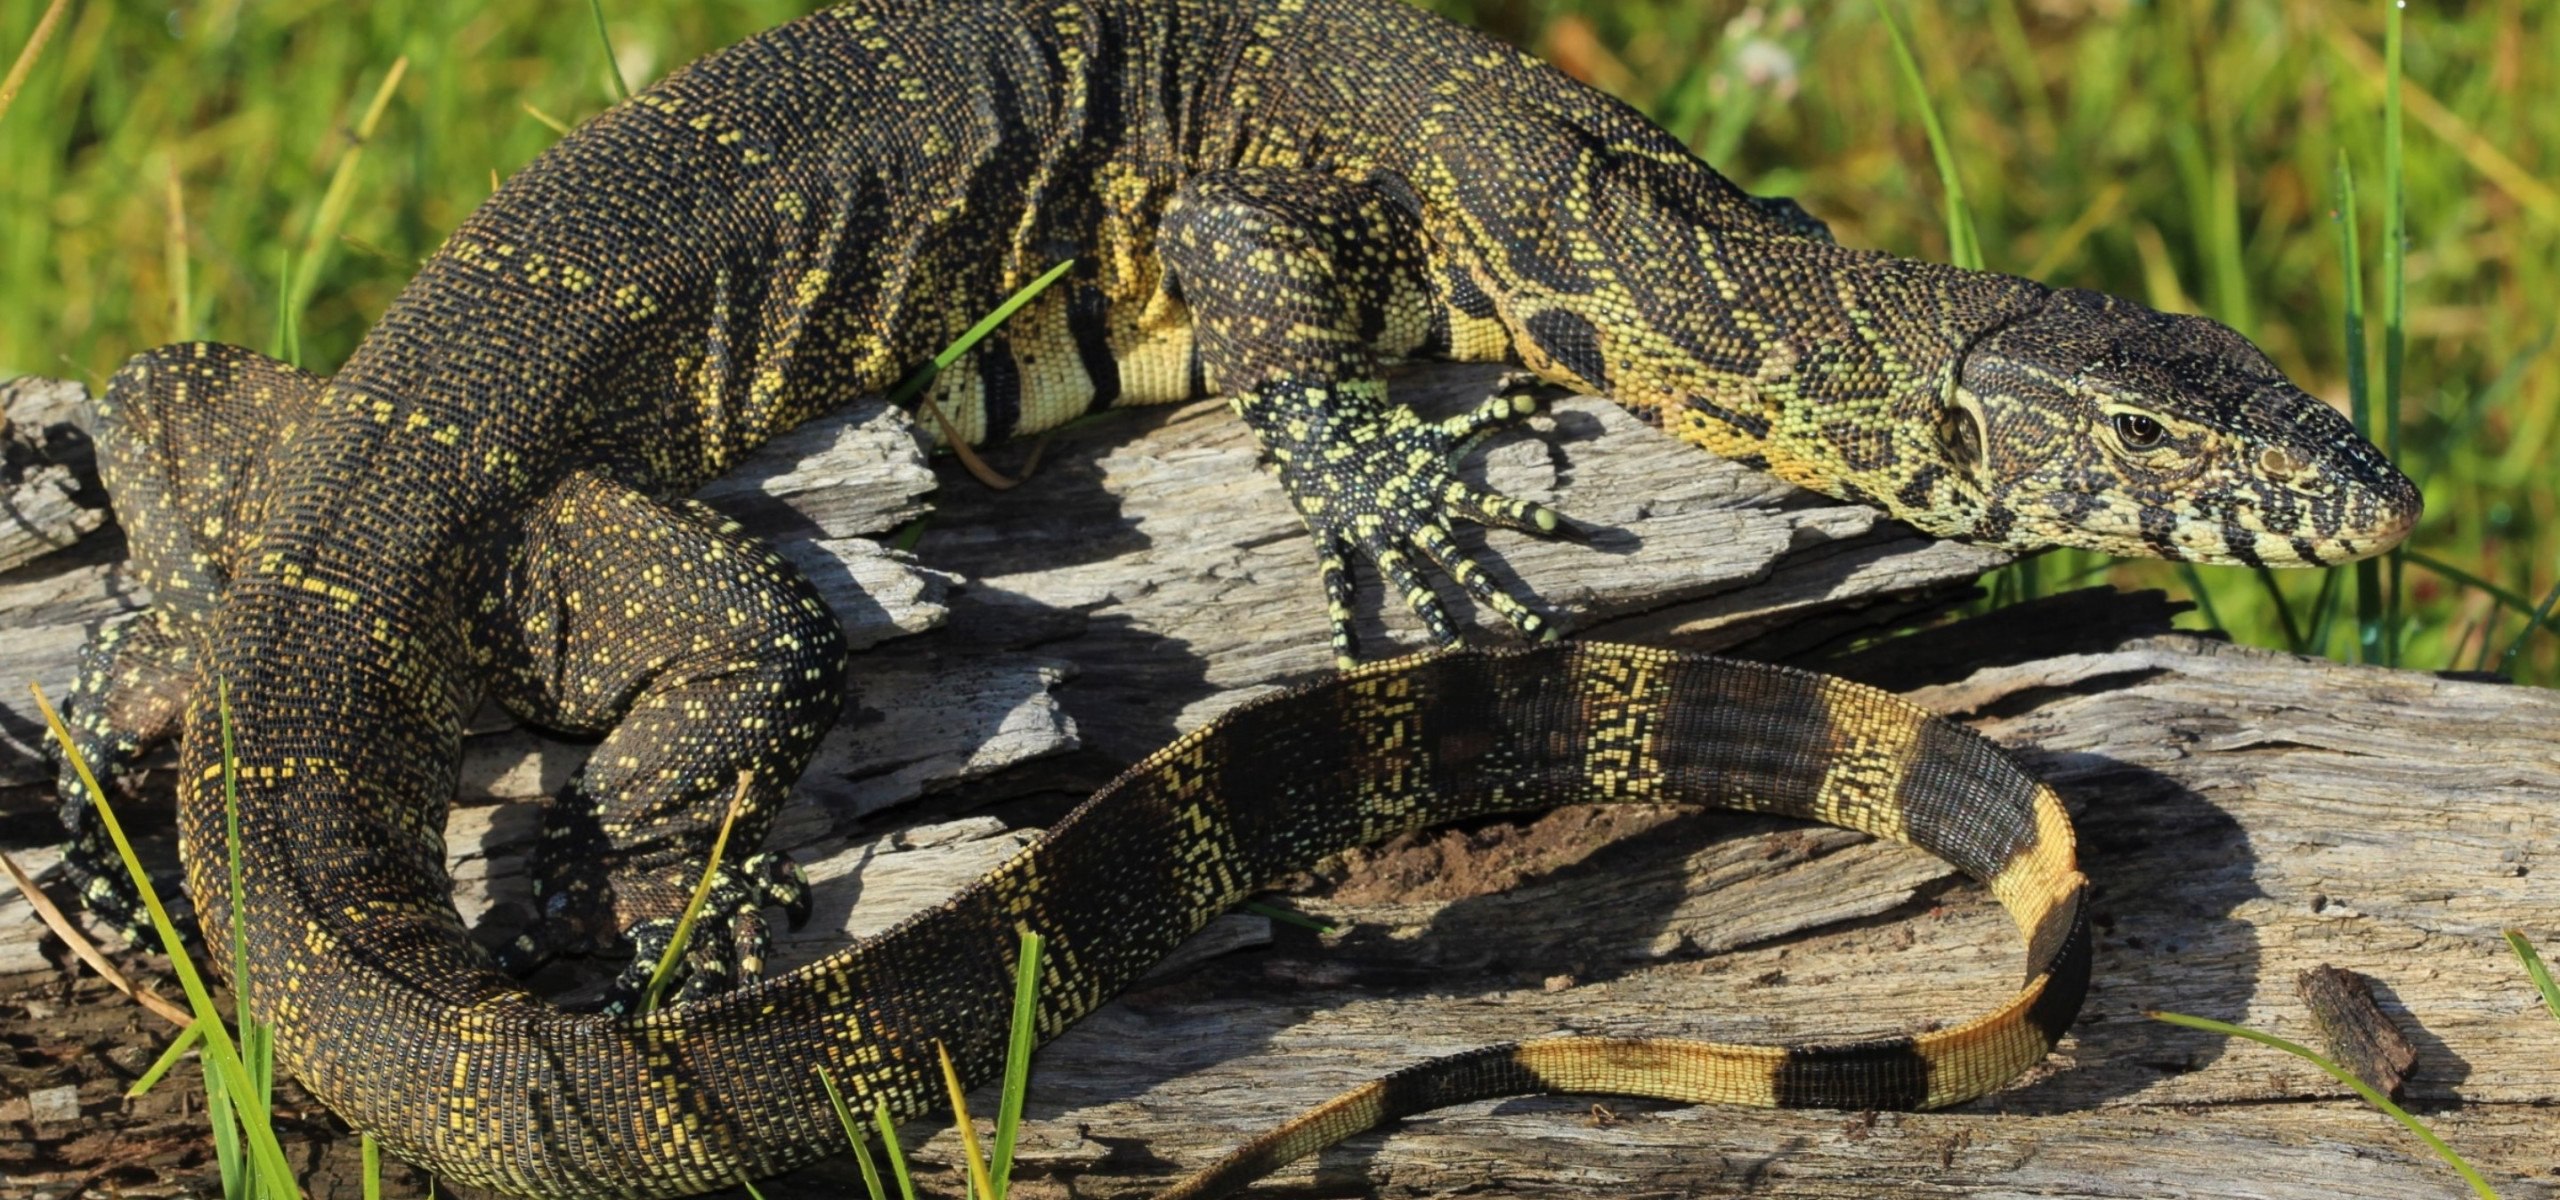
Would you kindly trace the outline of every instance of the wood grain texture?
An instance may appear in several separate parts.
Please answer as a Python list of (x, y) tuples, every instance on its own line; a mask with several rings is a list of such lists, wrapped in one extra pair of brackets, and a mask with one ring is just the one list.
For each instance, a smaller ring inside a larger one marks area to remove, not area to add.
[[(2560, 699), (2540, 691), (2304, 661), (2162, 632), (2168, 612), (2150, 599), (2059, 600), (1821, 662), (1905, 689), (2016, 748), (2072, 802), (2100, 913), (2098, 979), (2084, 1022), (2048, 1068), (1991, 1100), (1941, 1115), (1763, 1114), (1540, 1098), (1454, 1110), (1346, 1144), (1270, 1185), (1283, 1194), (2394, 1197), (2462, 1194), (2450, 1174), (2324, 1076), (2279, 1055), (2143, 1021), (2143, 1009), (2171, 1008), (2311, 1037), (2291, 976), (2324, 961), (2365, 973), (2420, 1052), (2405, 1094), (2514, 1198), (2560, 1185), (2560, 1036), (2497, 939), (2505, 925), (2560, 943), (2560, 892), (2546, 879), (2560, 834)], [(1146, 1188), (1348, 1085), (1441, 1050), (1556, 1031), (1811, 1038), (1896, 1031), (1961, 1017), (2014, 986), (2020, 951), (1996, 905), (1931, 859), (1836, 832), (1722, 815), (1660, 814), (1607, 841), (1590, 821), (1477, 831), (1460, 848), (1409, 845), (1326, 874), (1342, 887), (1290, 901), (1340, 927), (1332, 936), (1243, 917), (1214, 929), (1200, 965), (1168, 971), (1071, 1031), (1038, 1059), (1021, 1168), (1028, 1194), (1113, 1194)], [(1311, 550), (1238, 424), (1210, 404), (1104, 418), (1057, 436), (1032, 482), (1003, 494), (926, 465), (898, 418), (862, 413), (819, 424), (705, 495), (777, 538), (829, 594), (860, 643), (847, 714), (774, 835), (812, 864), (820, 916), (778, 956), (798, 962), (924, 905), (1012, 851), (1027, 834), (968, 807), (1023, 797), (999, 812), (1042, 812), (1242, 698), (1319, 673), (1328, 657)], [(1495, 554), (1581, 631), (1797, 655), (1903, 615), (1997, 562), (1697, 455), (1596, 401), (1575, 400), (1481, 456), (1480, 476), (1591, 525), (1587, 545), (1490, 535)], [(584, 751), (490, 720), (470, 741), (467, 795), (448, 829), (462, 907), (518, 896), (537, 803)], [(0, 674), (60, 686), (85, 628), (135, 603), (104, 535), (0, 578)], [(22, 692), (0, 692), (0, 795), (14, 814), (47, 806)], [(0, 979), (50, 969), (19, 902), (0, 903)], [(1487, 374), (1450, 368), (1408, 379), (1404, 395), (1446, 412), (1481, 395)], [(1488, 890), (1405, 887), (1414, 866), (1487, 861), (1521, 847), (1518, 871), (1477, 870)], [(831, 1163), (763, 1188), (775, 1197), (842, 1195), (852, 1168)], [(1374, 644), (1413, 644), (1419, 632), (1366, 590)], [(911, 560), (867, 540), (931, 504)], [(948, 1163), (947, 1130), (918, 1153)]]

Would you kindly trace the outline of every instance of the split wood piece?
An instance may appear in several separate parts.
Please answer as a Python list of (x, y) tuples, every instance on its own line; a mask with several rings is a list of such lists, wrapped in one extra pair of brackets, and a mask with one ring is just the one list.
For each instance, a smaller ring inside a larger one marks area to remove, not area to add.
[(2296, 989), (2308, 1008), (2332, 1061), (2381, 1094), (2396, 1097), (2418, 1055), (2414, 1047), (2376, 1003), (2370, 981), (2362, 975), (2325, 964), (2298, 973)]

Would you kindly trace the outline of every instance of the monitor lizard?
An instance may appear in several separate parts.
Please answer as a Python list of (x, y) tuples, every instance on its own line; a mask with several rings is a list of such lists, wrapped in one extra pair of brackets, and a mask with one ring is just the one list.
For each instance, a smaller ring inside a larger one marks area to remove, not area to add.
[[(836, 623), (787, 563), (682, 495), (773, 435), (855, 396), (886, 392), (995, 302), (1058, 261), (1074, 271), (925, 390), (962, 444), (1040, 431), (1102, 408), (1222, 393), (1255, 432), (1316, 542), (1337, 657), (1352, 662), (1352, 570), (1365, 563), (1443, 644), (1456, 638), (1431, 582), (1443, 576), (1533, 640), (1556, 630), (1451, 540), (1453, 519), (1558, 532), (1561, 516), (1459, 479), (1452, 459), (1525, 407), (1510, 395), (1437, 423), (1388, 402), (1380, 364), (1400, 357), (1515, 361), (1551, 383), (1607, 395), (1669, 434), (1947, 538), (2276, 566), (2340, 563), (2393, 545), (2418, 518), (2417, 491), (2344, 421), (2226, 327), (2093, 293), (1841, 247), (1795, 205), (1746, 195), (1641, 116), (1517, 50), (1389, 0), (854, 0), (709, 55), (577, 130), (508, 182), (446, 241), (334, 377), (206, 343), (145, 352), (116, 374), (102, 403), (101, 464), (154, 605), (90, 646), (72, 700), (77, 744), (111, 778), (181, 731), (181, 854), (208, 933), (246, 930), (254, 995), (284, 1062), (349, 1122), (446, 1177), (534, 1195), (677, 1195), (808, 1160), (835, 1136), (811, 1065), (915, 1113), (934, 1095), (923, 1046), (938, 1036), (982, 1079), (997, 1055), (1014, 926), (1054, 938), (1042, 1033), (1093, 1007), (1192, 925), (1279, 869), (1393, 830), (1495, 808), (1637, 794), (1756, 804), (1919, 841), (1993, 883), (2031, 937), (2028, 989), (1954, 1040), (1798, 1048), (1504, 1050), (1380, 1086), (1251, 1147), (1219, 1180), (1419, 1101), (1527, 1084), (1848, 1108), (1949, 1103), (1995, 1086), (2039, 1057), (2075, 1011), (2086, 950), (2060, 806), (1951, 727), (1839, 683), (1604, 646), (1370, 666), (1176, 743), (1005, 868), (938, 910), (796, 973), (759, 980), (767, 907), (807, 911), (796, 867), (772, 854), (725, 866), (680, 1005), (638, 1018), (548, 1008), (509, 975), (550, 954), (630, 943), (644, 972), (743, 776), (738, 838), (754, 846), (834, 711), (846, 663)], [(548, 815), (535, 860), (542, 920), (492, 958), (454, 915), (440, 841), (463, 715), (484, 694), (534, 723), (603, 739)], [(228, 904), (213, 679), (228, 685), (237, 737), (245, 907)], [(74, 869), (93, 908), (130, 922), (136, 909), (65, 769)]]

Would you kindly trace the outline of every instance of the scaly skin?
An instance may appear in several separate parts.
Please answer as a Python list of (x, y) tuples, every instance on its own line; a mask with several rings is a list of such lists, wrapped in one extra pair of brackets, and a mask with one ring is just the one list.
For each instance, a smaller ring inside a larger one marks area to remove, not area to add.
[[(722, 990), (762, 956), (762, 906), (806, 902), (789, 864), (765, 858), (725, 876), (681, 1006), (639, 1020), (561, 1013), (532, 998), (463, 935), (439, 842), (464, 713), (488, 693), (530, 721), (604, 739), (549, 817), (536, 871), (545, 906), (506, 960), (661, 937), (743, 773), (739, 839), (755, 845), (834, 710), (844, 661), (837, 625), (787, 563), (679, 497), (782, 429), (896, 381), (1023, 282), (1065, 257), (1076, 270), (930, 389), (968, 442), (1045, 429), (1097, 408), (1223, 391), (1258, 434), (1318, 543), (1340, 656), (1350, 659), (1350, 571), (1366, 559), (1444, 641), (1435, 570), (1536, 638), (1554, 631), (1453, 546), (1449, 518), (1555, 529), (1556, 515), (1461, 483), (1448, 460), (1514, 407), (1426, 425), (1387, 401), (1380, 363), (1400, 356), (1519, 361), (1552, 382), (1605, 392), (1675, 435), (1950, 538), (2242, 562), (2332, 563), (2383, 549), (2415, 521), (2416, 493), (2339, 419), (2222, 327), (2093, 295), (1838, 247), (1793, 205), (1746, 196), (1640, 117), (1517, 52), (1387, 0), (869, 0), (798, 21), (696, 63), (564, 139), (457, 229), (336, 377), (321, 381), (229, 347), (177, 346), (137, 357), (106, 395), (102, 461), (156, 605), (131, 632), (100, 641), (74, 698), (84, 745), (118, 768), (184, 718), (180, 845), (209, 933), (245, 929), (255, 1001), (294, 1072), (347, 1119), (449, 1177), (540, 1195), (680, 1194), (806, 1160), (833, 1138), (811, 1063), (909, 1113), (929, 1104), (926, 1044), (948, 1039), (973, 1079), (993, 1069), (1014, 925), (1037, 926), (1059, 943), (1042, 1029), (1052, 1034), (1271, 871), (1417, 823), (1569, 796), (1665, 795), (1760, 805), (1914, 838), (1991, 881), (2033, 937), (2029, 991), (1993, 1016), (1933, 1038), (1812, 1051), (1712, 1048), (1657, 1082), (1625, 1048), (1538, 1050), (1453, 1066), (1429, 1086), (1359, 1101), (1253, 1152), (1268, 1157), (1410, 1100), (1526, 1081), (1775, 1103), (1930, 1105), (1980, 1093), (2036, 1059), (2069, 1019), (2085, 959), (2066, 825), (2004, 762), (1955, 780), (1904, 766), (1958, 745), (1942, 726), (1835, 684), (1590, 647), (1560, 658), (1448, 659), (1365, 675), (1176, 746), (1016, 863), (939, 911), (791, 977)], [(211, 680), (230, 684), (239, 751), (246, 908), (227, 904)], [(1492, 738), (1540, 747), (1520, 779), (1451, 776)], [(78, 814), (72, 864), (94, 904), (127, 906)], [(1316, 739), (1306, 787), (1272, 778), (1271, 740)], [(1697, 752), (1732, 756), (1664, 791), (1663, 762)], [(1411, 763), (1339, 738), (1431, 736)], [(1718, 706), (1772, 704), (1764, 725), (1720, 727)]]

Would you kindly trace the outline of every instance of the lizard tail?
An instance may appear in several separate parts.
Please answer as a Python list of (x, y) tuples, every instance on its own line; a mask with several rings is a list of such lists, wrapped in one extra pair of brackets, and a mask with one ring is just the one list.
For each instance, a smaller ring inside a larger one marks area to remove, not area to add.
[[(993, 1078), (1005, 1052), (1017, 929), (1047, 938), (1037, 1020), (1044, 1041), (1127, 985), (1192, 931), (1276, 877), (1344, 849), (1454, 818), (1591, 801), (1698, 803), (1821, 820), (1920, 846), (1987, 882), (2029, 943), (2025, 986), (1991, 1014), (1941, 1032), (1832, 1045), (1788, 1047), (1576, 1038), (1495, 1048), (1423, 1064), (1328, 1104), (1176, 1189), (1179, 1196), (1210, 1194), (1385, 1119), (1464, 1098), (1553, 1089), (1762, 1105), (1909, 1108), (1952, 1104), (1989, 1091), (2041, 1060), (2077, 1013), (2090, 963), (2085, 891), (2060, 801), (1982, 737), (1873, 688), (1793, 670), (1626, 646), (1566, 644), (1524, 650), (1450, 652), (1375, 664), (1241, 707), (1142, 761), (1005, 864), (935, 908), (796, 971), (714, 998), (624, 1020), (556, 1011), (464, 956), (469, 948), (432, 914), (294, 887), (251, 924), (313, 951), (293, 959), (307, 973), (255, 993), (279, 1023), (279, 1045), (316, 1095), (396, 1151), (452, 1180), (542, 1196), (680, 1195), (775, 1172), (841, 1148), (821, 1069), (863, 1110), (878, 1095), (902, 1118), (940, 1107), (937, 1041), (973, 1082)], [(379, 863), (340, 876), (380, 879)]]
[(2079, 1012), (2090, 970), (2086, 880), (2077, 869), (2072, 828), (2058, 798), (1979, 736), (1888, 694), (1847, 681), (1760, 665), (1613, 646), (1585, 645), (1572, 674), (1663, 674), (1617, 711), (1643, 731), (1627, 739), (1643, 749), (1591, 757), (1593, 799), (1619, 799), (1619, 788), (1662, 789), (1651, 797), (1815, 819), (1925, 848), (1987, 884), (2029, 942), (2026, 981), (2001, 1007), (1961, 1024), (1905, 1037), (1787, 1046), (1661, 1038), (1561, 1037), (1480, 1047), (1420, 1062), (1337, 1096), (1251, 1140), (1160, 1194), (1157, 1200), (1188, 1200), (1228, 1194), (1290, 1162), (1397, 1119), (1469, 1101), (1539, 1093), (1613, 1095), (1760, 1107), (1918, 1110), (1950, 1106), (1987, 1094), (2042, 1061)]

